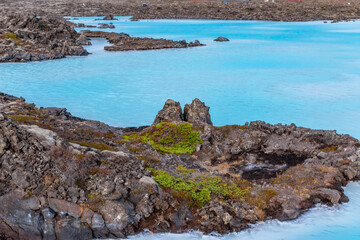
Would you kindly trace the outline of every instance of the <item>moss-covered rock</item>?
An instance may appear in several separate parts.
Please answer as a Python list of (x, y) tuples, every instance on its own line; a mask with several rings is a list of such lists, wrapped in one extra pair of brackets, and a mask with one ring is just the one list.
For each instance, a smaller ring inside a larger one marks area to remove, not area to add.
[(151, 172), (155, 181), (163, 188), (171, 190), (174, 196), (190, 201), (191, 205), (201, 207), (208, 203), (213, 196), (219, 197), (221, 199), (243, 199), (245, 195), (251, 187), (251, 183), (244, 180), (242, 181), (234, 182), (226, 181), (219, 177), (210, 176), (208, 175), (194, 174), (195, 169), (186, 169), (181, 165), (177, 167), (175, 176), (169, 173), (169, 172), (151, 168), (149, 169)]
[(145, 131), (140, 134), (135, 133), (131, 135), (124, 135), (123, 137), (126, 141), (137, 142), (141, 142), (150, 144), (153, 148), (159, 152), (163, 153), (180, 154), (192, 154), (196, 149), (196, 144), (204, 142), (199, 136), (199, 134), (193, 127), (190, 123), (182, 123), (178, 124), (166, 122), (163, 122), (151, 127)]

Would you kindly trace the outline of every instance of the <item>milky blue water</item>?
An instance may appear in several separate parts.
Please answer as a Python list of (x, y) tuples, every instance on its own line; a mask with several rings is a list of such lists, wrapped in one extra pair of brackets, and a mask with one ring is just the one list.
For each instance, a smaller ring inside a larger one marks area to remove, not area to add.
[[(326, 24), (322, 22), (290, 23), (247, 21), (167, 20), (157, 20), (133, 22), (123, 16), (119, 21), (112, 21), (116, 27), (113, 31), (129, 33), (134, 36), (164, 38), (191, 41), (197, 39), (208, 46), (197, 48), (160, 50), (156, 51), (104, 52), (103, 47), (108, 44), (105, 40), (95, 39), (92, 46), (86, 47), (92, 55), (85, 57), (73, 57), (60, 60), (19, 64), (0, 64), (0, 91), (23, 97), (39, 106), (66, 107), (73, 115), (90, 119), (99, 120), (117, 126), (135, 126), (151, 124), (157, 112), (168, 98), (176, 99), (183, 105), (198, 97), (210, 107), (212, 119), (215, 125), (242, 124), (247, 121), (262, 120), (272, 123), (295, 123), (302, 126), (321, 129), (333, 129), (360, 138), (359, 118), (360, 120), (360, 22)], [(337, 239), (360, 240), (360, 185), (353, 183), (345, 189), (351, 201), (339, 207), (330, 209), (320, 207), (313, 209), (296, 221), (281, 223), (274, 221), (257, 225), (253, 230), (219, 237), (204, 236), (198, 233), (175, 235), (140, 235), (132, 239), (224, 239), (228, 240), (239, 239), (270, 240), (287, 239), (291, 240), (314, 239), (326, 240)], [(94, 21), (94, 18), (83, 18), (73, 21), (89, 24), (97, 24), (105, 21)], [(219, 43), (211, 41), (218, 36), (228, 37), (230, 42)]]
[[(182, 105), (197, 97), (211, 107), (211, 115), (215, 125), (238, 124), (253, 120), (262, 120), (272, 123), (295, 123), (302, 126), (323, 129), (335, 129), (342, 133), (348, 133), (360, 139), (360, 129), (357, 124), (360, 116), (360, 22), (329, 24), (321, 22), (299, 23), (290, 23), (247, 21), (168, 20), (156, 20), (133, 22), (124, 17), (117, 21), (112, 21), (116, 27), (115, 31), (128, 33), (134, 36), (159, 37), (177, 40), (199, 40), (208, 45), (204, 47), (185, 49), (129, 52), (104, 52), (103, 46), (109, 44), (104, 40), (94, 40), (93, 45), (87, 48), (92, 55), (85, 57), (76, 57), (59, 60), (21, 64), (0, 64), (0, 91), (23, 97), (39, 106), (49, 106), (66, 107), (73, 115), (101, 121), (118, 126), (135, 126), (151, 124), (157, 112), (168, 98), (180, 101)], [(102, 21), (94, 21), (94, 17), (73, 21), (96, 25)], [(227, 37), (232, 41), (222, 43), (212, 42), (219, 35)]]

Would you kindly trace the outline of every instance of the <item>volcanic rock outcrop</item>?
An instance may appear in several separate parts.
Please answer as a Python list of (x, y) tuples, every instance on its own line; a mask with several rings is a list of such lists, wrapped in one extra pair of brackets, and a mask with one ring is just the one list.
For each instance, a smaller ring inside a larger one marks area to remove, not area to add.
[(37, 61), (49, 59), (59, 59), (69, 55), (74, 56), (84, 56), (89, 54), (77, 41), (80, 35), (74, 29), (71, 23), (61, 18), (42, 18), (34, 16), (30, 17), (24, 16), (6, 16), (0, 18), (0, 62), (16, 62)]
[(109, 42), (113, 44), (112, 46), (105, 46), (104, 49), (108, 51), (118, 51), (141, 50), (151, 50), (173, 48), (183, 48), (203, 46), (205, 45), (196, 40), (193, 42), (187, 43), (185, 40), (181, 41), (176, 41), (164, 39), (145, 38), (133, 37), (125, 33), (120, 33), (96, 31), (84, 31), (83, 34), (88, 37), (93, 38), (99, 37), (102, 38), (106, 38)]
[(272, 219), (287, 220), (294, 219), (317, 203), (332, 205), (347, 201), (342, 188), (349, 180), (358, 180), (360, 176), (360, 141), (347, 135), (340, 135), (333, 131), (312, 130), (291, 125), (273, 125), (258, 121), (242, 125), (212, 126), (208, 107), (198, 99), (186, 106), (183, 114), (180, 104), (172, 100), (167, 101), (151, 126), (136, 128), (115, 128), (99, 122), (76, 118), (64, 109), (54, 108), (37, 108), (21, 99), (0, 93), (0, 236), (12, 239), (70, 239), (122, 238), (148, 229), (153, 232), (183, 232), (193, 229), (208, 233), (212, 232), (225, 233), (242, 230), (257, 222)]

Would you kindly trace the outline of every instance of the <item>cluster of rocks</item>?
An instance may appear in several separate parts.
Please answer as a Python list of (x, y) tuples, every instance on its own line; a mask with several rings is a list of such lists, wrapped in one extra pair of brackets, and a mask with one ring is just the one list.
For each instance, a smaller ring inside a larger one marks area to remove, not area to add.
[(108, 29), (106, 28), (113, 29), (116, 27), (111, 23), (107, 24), (103, 23), (100, 23), (98, 27), (98, 28), (103, 29)]
[[(76, 118), (64, 109), (54, 108), (38, 108), (22, 99), (0, 93), (0, 236), (16, 239), (70, 239), (121, 238), (147, 230), (155, 232), (183, 232), (192, 229), (207, 233), (214, 232), (225, 233), (248, 228), (250, 224), (269, 219), (289, 220), (295, 218), (315, 204), (322, 203), (331, 205), (340, 203), (348, 200), (341, 187), (351, 180), (358, 180), (360, 176), (360, 142), (347, 135), (340, 135), (333, 131), (312, 130), (291, 125), (272, 125), (259, 121), (238, 125), (214, 127), (207, 106), (197, 98), (182, 109), (178, 102), (168, 100), (155, 118), (153, 126), (137, 128), (115, 128), (99, 122)], [(175, 175), (178, 165), (193, 169), (200, 174), (207, 174), (225, 179), (247, 179), (252, 185), (250, 196), (258, 196), (254, 202), (243, 199), (221, 199), (215, 196), (202, 207), (190, 207), (187, 201), (160, 187), (146, 167), (164, 170)], [(121, 141), (123, 134), (131, 132), (141, 133), (161, 122), (189, 123), (199, 131), (199, 135), (203, 140), (193, 154), (166, 154), (158, 152), (147, 143)], [(269, 190), (277, 193), (272, 195), (261, 206), (263, 192)]]
[[(132, 37), (124, 33), (110, 33), (99, 31), (84, 31), (84, 34), (80, 34), (75, 31), (73, 27), (96, 27), (89, 25), (71, 23), (62, 18), (43, 18), (32, 16), (32, 17), (16, 15), (18, 16), (7, 16), (0, 18), (0, 62), (21, 62), (47, 60), (63, 58), (67, 56), (85, 56), (89, 54), (81, 45), (91, 45), (90, 37), (103, 37), (113, 44), (112, 46), (104, 46), (105, 50), (112, 51), (145, 50), (171, 48), (185, 48), (189, 47), (204, 46), (198, 40), (188, 43), (185, 41), (175, 41), (163, 39), (143, 38)], [(116, 28), (112, 23), (107, 24), (101, 23), (98, 28)]]
[(75, 26), (73, 27), (80, 28), (96, 28), (96, 26), (92, 25), (87, 25), (83, 23), (78, 23), (73, 25)]
[[(106, 16), (111, 15), (122, 16), (132, 16), (136, 19), (222, 19), (245, 20), (295, 21), (333, 20), (335, 22), (360, 18), (360, 2), (352, 0), (348, 1), (326, 0), (286, 1), (267, 2), (259, 1), (186, 1), (180, 0), (170, 1), (148, 0), (145, 5), (141, 0), (129, 0), (123, 1), (113, 0), (95, 1), (81, 0), (77, 1), (65, 0), (35, 0), (21, 1), (4, 0), (0, 2), (0, 10), (1, 14), (30, 13), (40, 16), (48, 15), (57, 16)], [(113, 20), (110, 16), (104, 20)]]
[(73, 27), (80, 28), (96, 28), (105, 29), (110, 28), (108, 29), (113, 29), (116, 27), (111, 23), (107, 24), (103, 23), (99, 23), (98, 26), (99, 27), (92, 25), (87, 25), (83, 23), (78, 23), (73, 25), (75, 26)]
[(97, 31), (83, 31), (83, 35), (89, 38), (105, 38), (114, 45), (109, 46), (105, 46), (104, 49), (108, 51), (118, 51), (141, 50), (151, 50), (173, 48), (185, 48), (192, 47), (205, 46), (197, 40), (187, 43), (185, 40), (181, 41), (176, 41), (164, 39), (145, 38), (133, 37), (125, 33), (120, 33)]
[(107, 15), (102, 19), (98, 19), (101, 20), (113, 20), (111, 21), (115, 20), (119, 20), (115, 18), (114, 17), (114, 16), (110, 14), (111, 15)]
[(80, 36), (74, 29), (71, 23), (68, 22), (61, 18), (42, 18), (34, 16), (29, 17), (27, 16), (13, 15), (15, 16), (6, 16), (0, 18), (0, 62), (15, 62), (38, 61), (48, 59), (56, 59), (63, 58), (68, 55), (75, 56), (84, 56), (89, 54), (80, 44), (77, 40)]

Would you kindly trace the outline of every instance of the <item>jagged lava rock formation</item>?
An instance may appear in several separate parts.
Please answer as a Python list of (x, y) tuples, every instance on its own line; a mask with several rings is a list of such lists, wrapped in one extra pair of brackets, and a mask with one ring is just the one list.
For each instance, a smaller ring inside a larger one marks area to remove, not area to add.
[(292, 220), (317, 203), (332, 205), (348, 201), (341, 187), (351, 180), (358, 180), (360, 167), (360, 142), (347, 135), (340, 135), (333, 131), (312, 130), (291, 125), (272, 125), (259, 121), (241, 125), (213, 126), (207, 106), (197, 98), (183, 110), (178, 102), (171, 100), (167, 101), (151, 126), (138, 128), (115, 128), (99, 122), (86, 120), (74, 117), (64, 109), (52, 108), (37, 108), (21, 99), (0, 93), (0, 236), (15, 239), (71, 239), (120, 238), (141, 232), (145, 229), (155, 232), (182, 232), (194, 229), (207, 233), (214, 232), (225, 233), (249, 228), (249, 224), (270, 219)]
[(81, 43), (76, 40), (81, 36), (74, 29), (72, 24), (66, 21), (62, 18), (42, 18), (34, 16), (6, 16), (0, 18), (0, 62), (17, 62), (36, 61), (63, 58), (68, 55), (75, 56), (83, 56), (88, 55), (88, 52), (80, 45)]
[(145, 38), (133, 37), (125, 33), (120, 33), (97, 31), (84, 31), (83, 33), (86, 37), (93, 38), (105, 38), (114, 45), (109, 46), (105, 46), (104, 49), (108, 51), (119, 51), (142, 50), (152, 50), (172, 48), (185, 48), (192, 47), (205, 46), (197, 40), (188, 43), (184, 40), (180, 41), (176, 41), (164, 39)]

